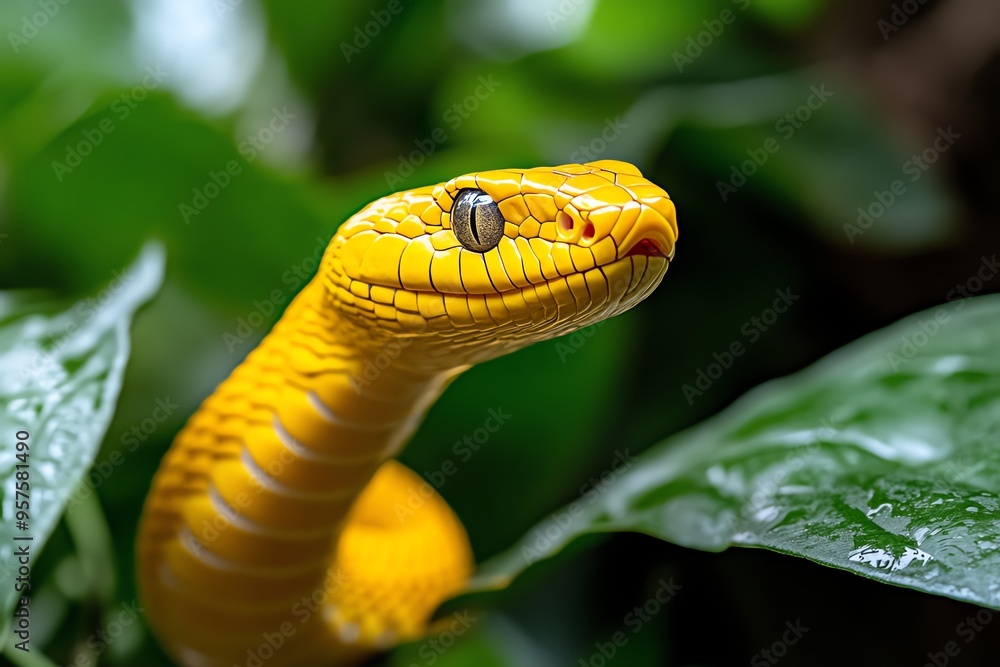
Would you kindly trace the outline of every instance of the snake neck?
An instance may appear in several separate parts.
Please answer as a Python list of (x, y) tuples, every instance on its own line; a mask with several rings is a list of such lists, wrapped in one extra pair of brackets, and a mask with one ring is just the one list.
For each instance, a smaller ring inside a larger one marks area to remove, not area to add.
[[(419, 345), (404, 337), (374, 339), (368, 332), (329, 306), (324, 288), (315, 280), (301, 292), (272, 332), (233, 375), (237, 392), (243, 377), (274, 385), (277, 394), (271, 402), (271, 427), (293, 457), (329, 466), (331, 472), (353, 471), (359, 493), (373, 472), (384, 460), (396, 456), (412, 435), (430, 406), (463, 368), (432, 370), (412, 361), (422, 355)], [(331, 487), (337, 487), (340, 474), (330, 476)], [(272, 451), (265, 458), (277, 469)], [(325, 466), (313, 468), (320, 477)], [(277, 461), (290, 458), (282, 453)]]
[[(325, 301), (323, 288), (314, 281), (296, 297), (274, 330), (203, 404), (177, 437), (156, 478), (145, 511), (139, 551), (143, 594), (164, 640), (183, 664), (220, 664), (242, 654), (248, 643), (288, 622), (302, 600), (338, 598), (345, 609), (353, 586), (342, 581), (331, 562), (347, 525), (377, 527), (372, 511), (356, 511), (356, 502), (382, 464), (400, 450), (455, 372), (424, 372), (407, 363), (405, 352), (374, 345), (356, 326), (343, 323)], [(296, 624), (295, 648), (285, 647), (290, 661), (298, 650), (325, 643), (339, 620), (317, 609), (302, 626)]]

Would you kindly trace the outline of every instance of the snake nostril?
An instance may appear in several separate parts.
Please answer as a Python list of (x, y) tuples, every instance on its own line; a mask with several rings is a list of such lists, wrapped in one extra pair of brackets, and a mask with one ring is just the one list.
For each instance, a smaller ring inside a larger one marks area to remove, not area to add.
[(574, 226), (574, 222), (572, 217), (567, 212), (562, 211), (557, 214), (557, 223), (560, 231), (566, 234), (572, 233)]
[(592, 223), (588, 223), (583, 232), (583, 239), (588, 241), (594, 238), (595, 234), (595, 228)]

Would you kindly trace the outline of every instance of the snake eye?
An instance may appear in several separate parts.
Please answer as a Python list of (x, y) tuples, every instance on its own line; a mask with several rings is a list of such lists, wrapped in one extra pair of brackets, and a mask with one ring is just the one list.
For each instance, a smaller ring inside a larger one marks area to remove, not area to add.
[(468, 250), (483, 253), (497, 246), (504, 233), (505, 221), (497, 205), (488, 194), (478, 189), (465, 189), (458, 192), (451, 214), (451, 222), (454, 233), (462, 245)]

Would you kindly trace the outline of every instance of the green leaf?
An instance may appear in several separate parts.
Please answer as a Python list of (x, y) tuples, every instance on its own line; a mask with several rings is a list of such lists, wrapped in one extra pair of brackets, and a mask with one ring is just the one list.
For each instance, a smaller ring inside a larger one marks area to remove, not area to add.
[[(0, 292), (0, 478), (2, 482), (2, 514), (0, 529), (0, 611), (7, 620), (19, 599), (14, 587), (20, 564), (14, 550), (27, 544), (32, 560), (37, 558), (78, 484), (91, 465), (115, 408), (129, 351), (129, 328), (133, 313), (157, 291), (162, 278), (164, 259), (162, 248), (150, 244), (132, 266), (120, 273), (116, 271), (104, 290), (59, 312), (40, 297)], [(26, 528), (18, 528), (15, 501), (24, 503), (24, 496), (17, 496), (16, 466), (26, 464), (29, 480)], [(18, 450), (17, 443), (22, 439), (28, 443), (28, 451)]]
[(696, 549), (719, 551), (732, 545), (769, 548), (889, 583), (1000, 609), (1000, 450), (997, 446), (1000, 426), (1000, 297), (993, 296), (955, 302), (911, 317), (849, 345), (798, 374), (757, 387), (718, 416), (653, 448), (630, 465), (611, 472), (605, 488), (598, 487), (529, 532), (520, 544), (487, 565), (473, 587), (502, 586), (533, 561), (552, 556), (579, 534), (633, 530)]

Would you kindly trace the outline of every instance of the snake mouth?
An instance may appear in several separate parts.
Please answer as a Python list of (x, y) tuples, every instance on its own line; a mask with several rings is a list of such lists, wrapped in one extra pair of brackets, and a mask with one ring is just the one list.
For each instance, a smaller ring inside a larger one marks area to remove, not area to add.
[(647, 208), (640, 215), (639, 221), (631, 228), (620, 244), (618, 250), (618, 256), (622, 258), (634, 256), (641, 256), (671, 260), (673, 256), (676, 232), (671, 225), (667, 216)]
[(626, 257), (637, 256), (656, 257), (667, 258), (667, 255), (656, 241), (650, 238), (644, 238), (634, 245), (624, 256)]

